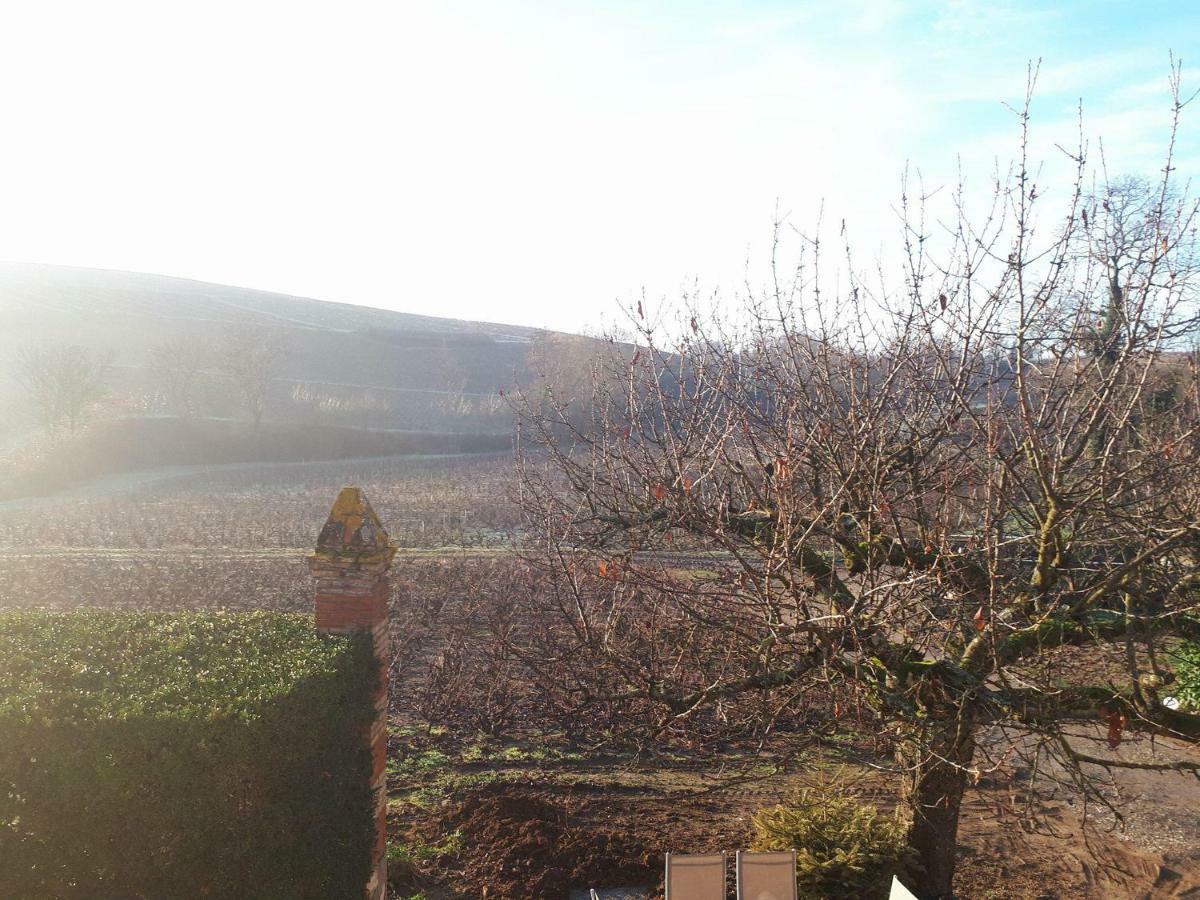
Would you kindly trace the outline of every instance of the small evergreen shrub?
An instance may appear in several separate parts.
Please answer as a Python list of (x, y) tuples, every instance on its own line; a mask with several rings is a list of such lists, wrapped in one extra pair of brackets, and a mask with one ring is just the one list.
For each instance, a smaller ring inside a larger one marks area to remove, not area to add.
[(1184, 642), (1174, 651), (1173, 659), (1178, 685), (1176, 695), (1183, 706), (1190, 710), (1200, 710), (1200, 643)]
[(755, 834), (751, 849), (761, 851), (796, 850), (798, 887), (801, 898), (856, 897), (886, 896), (891, 875), (900, 872), (907, 857), (905, 824), (897, 818), (880, 816), (875, 808), (831, 789), (821, 791), (802, 789), (784, 803), (759, 810), (752, 819)]
[(369, 785), (372, 758), (361, 733), (373, 719), (372, 696), (377, 669), (368, 637), (320, 635), (308, 617), (270, 613), (165, 615), (98, 612), (57, 613), (0, 611), (0, 897), (7, 898), (277, 898), (347, 898), (359, 896), (369, 874), (374, 832), (374, 802)]

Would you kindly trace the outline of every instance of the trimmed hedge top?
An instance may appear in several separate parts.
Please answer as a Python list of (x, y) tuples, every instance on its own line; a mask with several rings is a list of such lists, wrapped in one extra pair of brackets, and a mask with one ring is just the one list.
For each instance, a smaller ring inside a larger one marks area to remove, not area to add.
[(259, 717), (266, 703), (293, 691), (299, 681), (336, 674), (350, 645), (350, 637), (320, 635), (307, 616), (266, 612), (155, 614), (96, 611), (80, 612), (0, 611), (0, 720), (72, 724), (151, 717), (196, 720), (239, 719), (245, 722)]
[(18, 611), (0, 615), (0, 897), (66, 900), (155, 900), (178, 897), (314, 900), (360, 897), (371, 872), (376, 800), (371, 782), (373, 755), (363, 735), (374, 719), (379, 672), (369, 631), (338, 637), (318, 633), (310, 617), (273, 613), (134, 614), (100, 611), (61, 613)]

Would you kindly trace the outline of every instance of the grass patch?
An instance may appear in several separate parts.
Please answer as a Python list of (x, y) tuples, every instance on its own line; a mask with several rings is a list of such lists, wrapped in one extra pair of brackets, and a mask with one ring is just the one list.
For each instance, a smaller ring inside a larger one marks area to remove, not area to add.
[(448, 857), (455, 857), (461, 854), (463, 849), (463, 838), (461, 830), (455, 830), (434, 845), (421, 842), (388, 842), (387, 857), (389, 861), (412, 864), (426, 863)]
[(410, 755), (397, 759), (389, 759), (387, 769), (389, 775), (403, 779), (416, 776), (420, 776), (446, 769), (452, 766), (453, 760), (448, 754), (436, 749), (430, 749), (417, 754)]

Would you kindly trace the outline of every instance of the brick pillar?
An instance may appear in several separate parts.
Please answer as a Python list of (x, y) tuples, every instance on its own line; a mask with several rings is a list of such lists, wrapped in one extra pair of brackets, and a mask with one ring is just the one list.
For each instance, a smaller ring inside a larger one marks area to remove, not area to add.
[(388, 624), (389, 570), (395, 551), (382, 524), (359, 488), (347, 487), (341, 491), (319, 536), (316, 549), (308, 558), (310, 571), (315, 581), (315, 623), (318, 630), (328, 633), (346, 633), (365, 628), (372, 633), (377, 657), (380, 663), (380, 678), (376, 688), (376, 717), (365, 739), (370, 742), (374, 764), (371, 779), (376, 798), (376, 841), (373, 858), (373, 873), (364, 891), (366, 900), (383, 900), (386, 894), (386, 771), (388, 686), (390, 651), (388, 644)]

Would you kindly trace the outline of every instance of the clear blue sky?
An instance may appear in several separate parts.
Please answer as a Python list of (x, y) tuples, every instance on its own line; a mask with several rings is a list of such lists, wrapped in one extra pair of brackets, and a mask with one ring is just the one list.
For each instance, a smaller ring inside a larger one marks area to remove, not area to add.
[[(0, 110), (7, 137), (0, 145), (0, 258), (155, 271), (433, 314), (579, 329), (640, 291), (669, 296), (692, 278), (726, 289), (740, 282), (745, 260), (766, 254), (775, 204), (799, 224), (846, 217), (867, 258), (888, 241), (900, 173), (911, 162), (932, 186), (953, 181), (958, 160), (980, 182), (1015, 150), (1013, 119), (1002, 103), (1020, 100), (1028, 60), (1043, 59), (1034, 114), (1035, 152), (1055, 162), (1054, 142), (1073, 140), (1075, 107), (1082, 98), (1094, 159), (1102, 136), (1110, 172), (1155, 174), (1166, 135), (1168, 51), (1183, 57), (1185, 86), (1200, 87), (1189, 53), (1200, 50), (1200, 2), (920, 2), (738, 3), (491, 0), (322, 3), (217, 2), (192, 4), (113, 2), (7, 4), (0, 14)], [(1181, 174), (1200, 173), (1200, 100), (1185, 120), (1178, 162)]]

